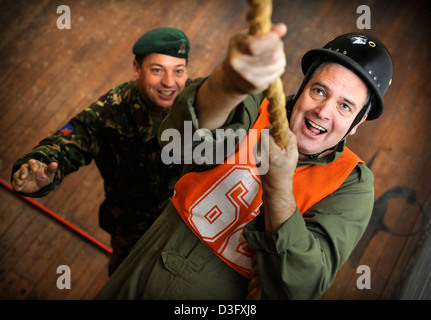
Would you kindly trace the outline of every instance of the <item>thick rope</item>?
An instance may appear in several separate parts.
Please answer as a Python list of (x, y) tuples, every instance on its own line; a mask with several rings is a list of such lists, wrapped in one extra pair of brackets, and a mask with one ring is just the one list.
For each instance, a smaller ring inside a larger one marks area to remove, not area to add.
[[(270, 114), (270, 121), (272, 126), (271, 133), (275, 141), (280, 148), (284, 149), (287, 143), (288, 133), (288, 123), (285, 106), (286, 104), (286, 98), (284, 93), (282, 81), (279, 78), (271, 84), (265, 92), (265, 94), (269, 101), (268, 110)], [(253, 35), (266, 34), (271, 30), (272, 0), (248, 0), (249, 7), (249, 11), (247, 15), (247, 19), (249, 23), (249, 34)], [(261, 297), (261, 288), (259, 283), (256, 256), (254, 254), (252, 261), (252, 269), (250, 277), (251, 279), (248, 286), (248, 294), (246, 298), (248, 300), (259, 300)]]
[[(288, 135), (288, 123), (285, 106), (286, 104), (286, 99), (281, 79), (279, 78), (271, 84), (265, 92), (265, 94), (269, 101), (268, 110), (270, 114), (270, 121), (272, 125), (271, 134), (274, 138), (275, 141), (280, 148), (284, 149), (287, 143)], [(266, 34), (271, 30), (272, 0), (248, 0), (249, 7), (249, 11), (247, 15), (247, 19), (249, 23), (249, 33), (252, 35)]]

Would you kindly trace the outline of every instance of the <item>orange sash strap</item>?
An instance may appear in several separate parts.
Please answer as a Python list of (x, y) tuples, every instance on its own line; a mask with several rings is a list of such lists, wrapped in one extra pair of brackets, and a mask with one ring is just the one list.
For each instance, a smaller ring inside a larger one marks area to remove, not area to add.
[[(175, 191), (172, 201), (178, 212), (186, 224), (200, 240), (204, 242), (214, 253), (231, 267), (248, 278), (251, 270), (251, 260), (253, 253), (242, 235), (243, 227), (258, 214), (262, 203), (262, 191), (260, 177), (254, 160), (247, 156), (247, 163), (244, 163), (244, 157), (239, 158), (243, 151), (251, 150), (260, 137), (262, 130), (269, 125), (268, 99), (265, 99), (261, 104), (259, 117), (251, 129), (255, 129), (253, 137), (249, 139), (252, 131), (241, 142), (235, 153), (222, 164), (203, 172), (191, 172), (184, 175), (175, 186)], [(293, 189), (296, 202), (301, 213), (305, 212), (315, 204), (338, 189), (358, 163), (362, 161), (347, 147), (339, 158), (330, 164), (322, 165), (308, 165), (297, 169), (294, 176)]]

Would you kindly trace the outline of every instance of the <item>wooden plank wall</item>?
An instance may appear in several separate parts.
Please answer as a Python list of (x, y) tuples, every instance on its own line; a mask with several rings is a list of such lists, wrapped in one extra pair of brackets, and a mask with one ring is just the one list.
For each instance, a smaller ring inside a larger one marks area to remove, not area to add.
[[(165, 26), (177, 27), (187, 32), (192, 44), (189, 73), (192, 78), (209, 74), (224, 57), (229, 37), (246, 26), (247, 1), (217, 0), (141, 0), (80, 0), (70, 1), (48, 0), (4, 0), (0, 15), (0, 178), (9, 182), (11, 166), (17, 158), (66, 123), (68, 119), (115, 85), (133, 78), (131, 46), (142, 33), (154, 27)], [(363, 125), (347, 144), (369, 163), (375, 174), (375, 212), (366, 233), (355, 251), (339, 273), (332, 288), (324, 295), (323, 299), (398, 299), (416, 257), (416, 253), (428, 235), (430, 218), (431, 177), (429, 168), (431, 155), (429, 122), (431, 118), (430, 98), (430, 35), (431, 3), (426, 0), (374, 0), (352, 1), (330, 0), (275, 0), (273, 22), (283, 21), (288, 25), (289, 32), (285, 39), (287, 66), (283, 79), (286, 93), (295, 93), (301, 81), (300, 60), (305, 51), (321, 46), (339, 34), (357, 30), (357, 7), (364, 3), (371, 8), (371, 33), (380, 38), (392, 52), (395, 66), (394, 80), (386, 99), (386, 110), (382, 119)], [(91, 299), (107, 279), (108, 254), (5, 189), (0, 187), (0, 299)], [(93, 164), (69, 176), (55, 192), (37, 201), (109, 246), (109, 236), (98, 227), (98, 207), (103, 198), (102, 180)], [(71, 290), (59, 290), (56, 286), (58, 265), (67, 265), (71, 268), (72, 286)], [(64, 4), (71, 8), (71, 30), (61, 30), (56, 28), (57, 7)], [(369, 266), (371, 273), (371, 289), (359, 290), (355, 283), (360, 275), (356, 272), (359, 265)]]

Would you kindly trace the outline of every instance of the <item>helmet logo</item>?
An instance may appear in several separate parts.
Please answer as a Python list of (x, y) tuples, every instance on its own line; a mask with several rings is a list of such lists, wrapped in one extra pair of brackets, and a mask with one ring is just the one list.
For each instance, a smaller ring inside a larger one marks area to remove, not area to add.
[(369, 41), (368, 43), (371, 47), (375, 47), (376, 45), (373, 41)]
[(352, 44), (360, 44), (365, 45), (367, 40), (367, 38), (361, 35), (353, 35), (355, 36), (350, 36), (349, 39), (351, 40)]

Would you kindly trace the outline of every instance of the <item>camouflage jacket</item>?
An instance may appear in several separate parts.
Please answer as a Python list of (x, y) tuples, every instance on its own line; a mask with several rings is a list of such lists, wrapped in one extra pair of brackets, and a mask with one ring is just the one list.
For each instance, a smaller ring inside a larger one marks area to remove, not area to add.
[(53, 183), (33, 194), (24, 194), (33, 197), (44, 196), (55, 189), (62, 181), (65, 176), (78, 170), (81, 166), (88, 165), (93, 159), (103, 178), (106, 198), (100, 209), (100, 226), (112, 235), (114, 228), (124, 230), (146, 230), (160, 213), (163, 202), (171, 196), (173, 186), (180, 175), (182, 167), (164, 165), (160, 158), (161, 149), (157, 141), (157, 133), (162, 119), (168, 112), (156, 113), (146, 107), (136, 81), (130, 81), (117, 86), (70, 120), (67, 124), (53, 135), (44, 139), (33, 150), (16, 161), (12, 170), (12, 174), (31, 158), (47, 163), (54, 161), (59, 164)]

